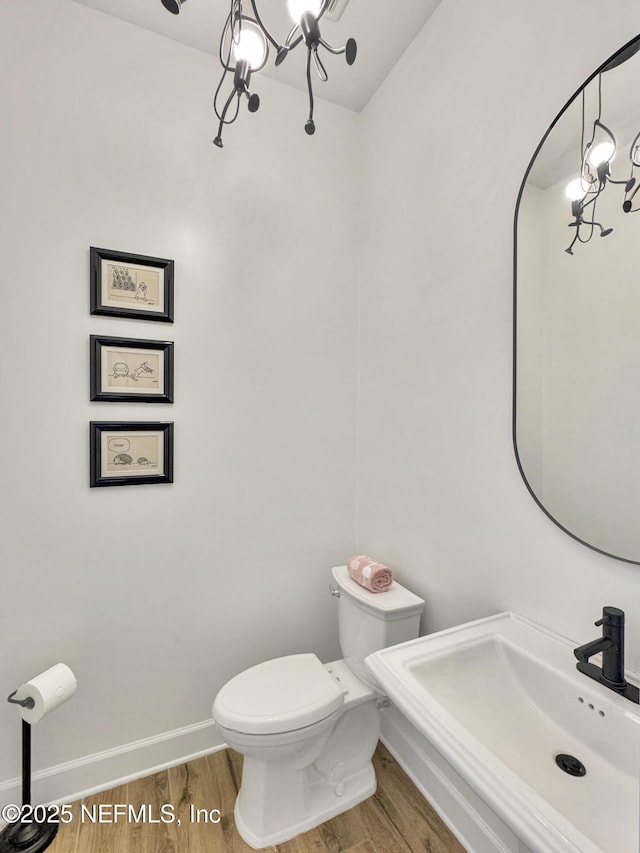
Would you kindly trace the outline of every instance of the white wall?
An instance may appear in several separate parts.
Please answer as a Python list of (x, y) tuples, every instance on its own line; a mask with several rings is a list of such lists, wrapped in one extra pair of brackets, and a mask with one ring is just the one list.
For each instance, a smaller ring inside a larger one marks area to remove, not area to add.
[[(60, 659), (75, 670), (80, 685), (73, 701), (38, 724), (33, 737), (36, 770), (209, 719), (214, 693), (231, 675), (262, 659), (297, 651), (313, 650), (326, 660), (337, 656), (335, 604), (327, 592), (330, 566), (345, 560), (354, 545), (356, 313), (352, 164), (356, 116), (340, 107), (319, 103), (315, 139), (305, 135), (306, 101), (302, 93), (261, 78), (262, 109), (226, 129), (224, 151), (212, 146), (217, 124), (210, 105), (219, 72), (216, 59), (66, 0), (3, 1), (0, 10), (0, 111), (2, 307), (0, 314), (0, 385), (3, 394), (0, 625), (0, 697)], [(89, 315), (89, 249), (90, 245), (176, 259), (175, 325), (94, 317)], [(164, 419), (175, 421), (175, 483), (170, 486), (88, 489), (88, 422), (109, 420)], [(88, 339), (91, 333), (175, 340), (175, 405), (89, 403)], [(0, 700), (0, 783), (19, 775), (19, 716)]]
[(540, 138), (565, 102), (599, 64), (639, 31), (638, 4), (623, 0), (611, 16), (602, 0), (580, 3), (445, 0), (365, 110), (362, 131), (365, 154), (363, 210), (368, 211), (362, 254), (359, 477), (359, 547), (398, 568), (398, 577), (427, 599), (426, 631), (510, 608), (583, 642), (598, 636), (593, 624), (604, 604), (621, 605), (628, 613), (628, 664), (640, 669), (639, 567), (608, 559), (576, 543), (546, 518), (529, 496), (516, 467), (511, 438), (512, 325), (512, 233), (514, 208), (522, 176)]

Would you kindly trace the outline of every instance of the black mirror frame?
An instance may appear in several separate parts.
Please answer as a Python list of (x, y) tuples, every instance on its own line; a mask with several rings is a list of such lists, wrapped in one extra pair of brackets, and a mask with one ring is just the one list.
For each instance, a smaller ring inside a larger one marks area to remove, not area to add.
[(518, 470), (533, 500), (547, 517), (568, 536), (592, 550), (619, 561), (640, 566), (640, 560), (635, 560), (608, 552), (590, 543), (573, 533), (557, 520), (544, 506), (533, 490), (525, 474), (518, 451), (517, 438), (517, 272), (518, 250), (517, 234), (519, 209), (525, 186), (534, 163), (540, 151), (559, 120), (569, 107), (582, 92), (601, 72), (608, 70), (625, 61), (640, 50), (640, 34), (629, 41), (598, 67), (576, 91), (565, 104), (549, 126), (535, 150), (525, 172), (517, 197), (514, 216), (513, 248), (513, 363), (512, 396), (512, 440)]

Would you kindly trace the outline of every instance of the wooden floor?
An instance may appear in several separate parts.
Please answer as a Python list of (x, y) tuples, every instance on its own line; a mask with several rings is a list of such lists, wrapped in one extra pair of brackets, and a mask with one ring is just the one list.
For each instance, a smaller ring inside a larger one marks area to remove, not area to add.
[[(72, 804), (73, 821), (62, 826), (48, 853), (246, 853), (252, 850), (239, 836), (234, 825), (233, 807), (241, 776), (242, 757), (229, 749), (136, 781)], [(363, 803), (347, 812), (292, 840), (267, 849), (272, 853), (390, 853), (465, 853), (464, 849), (446, 827), (384, 747), (379, 743), (374, 760), (378, 784), (377, 792)], [(138, 815), (141, 806), (148, 804), (147, 816), (160, 820), (161, 805), (170, 804), (176, 819), (171, 823), (133, 822), (121, 817), (115, 819), (114, 804), (131, 804)], [(218, 809), (222, 815), (218, 824), (204, 822), (202, 810), (200, 822), (193, 821), (192, 807), (196, 810)]]

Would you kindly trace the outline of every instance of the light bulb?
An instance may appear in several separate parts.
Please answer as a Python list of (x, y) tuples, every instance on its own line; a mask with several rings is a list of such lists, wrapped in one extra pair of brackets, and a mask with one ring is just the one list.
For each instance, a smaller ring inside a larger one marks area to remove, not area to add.
[(246, 60), (252, 70), (256, 70), (262, 66), (266, 58), (266, 42), (263, 36), (254, 28), (250, 28), (244, 23), (242, 27), (238, 41), (233, 43), (233, 53), (236, 61)]
[(577, 201), (583, 198), (586, 194), (582, 183), (582, 179), (578, 177), (568, 183), (565, 189), (565, 196), (571, 201)]
[(609, 140), (600, 143), (592, 148), (589, 153), (587, 159), (588, 163), (595, 168), (604, 163), (611, 161), (615, 153), (615, 144)]
[(294, 22), (298, 25), (304, 12), (311, 11), (315, 18), (319, 14), (322, 3), (322, 0), (287, 0), (289, 13)]

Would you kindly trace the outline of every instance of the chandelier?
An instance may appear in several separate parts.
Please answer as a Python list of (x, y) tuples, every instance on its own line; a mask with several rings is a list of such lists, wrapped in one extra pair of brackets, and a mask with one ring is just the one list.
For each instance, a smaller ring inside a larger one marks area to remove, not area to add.
[[(230, 0), (230, 9), (220, 38), (219, 57), (223, 72), (214, 96), (213, 107), (219, 123), (217, 134), (213, 141), (217, 147), (223, 148), (222, 133), (225, 125), (232, 124), (239, 116), (242, 99), (246, 97), (248, 112), (256, 112), (260, 106), (259, 95), (251, 91), (251, 76), (265, 67), (269, 57), (269, 45), (275, 52), (274, 65), (278, 66), (302, 43), (306, 49), (306, 82), (309, 105), (308, 115), (304, 127), (308, 135), (315, 134), (312, 63), (321, 81), (325, 82), (329, 77), (320, 53), (321, 49), (333, 55), (344, 55), (348, 65), (352, 65), (356, 60), (357, 46), (355, 39), (349, 38), (344, 46), (334, 47), (322, 38), (320, 26), (321, 19), (330, 9), (337, 19), (346, 5), (347, 0), (286, 0), (292, 21), (292, 27), (283, 42), (276, 40), (262, 19), (258, 7), (258, 0), (249, 0), (251, 15), (244, 14), (243, 0)], [(178, 14), (185, 0), (162, 0), (163, 6), (174, 14)]]
[(623, 180), (614, 180), (611, 176), (611, 164), (617, 152), (617, 143), (614, 134), (602, 121), (602, 74), (620, 65), (640, 50), (640, 41), (634, 40), (608, 63), (598, 74), (597, 105), (597, 114), (588, 132), (586, 122), (586, 85), (582, 90), (581, 140), (580, 147), (581, 166), (579, 176), (566, 185), (565, 194), (570, 201), (573, 221), (569, 223), (569, 228), (576, 228), (573, 240), (564, 251), (573, 256), (573, 249), (577, 242), (588, 243), (598, 231), (600, 237), (605, 237), (612, 233), (613, 229), (596, 220), (596, 207), (599, 198), (609, 184), (624, 186), (623, 212), (630, 213), (640, 211), (640, 198), (636, 199), (640, 184), (637, 180), (636, 169), (640, 168), (640, 132), (636, 135), (630, 146), (628, 157), (629, 175)]

